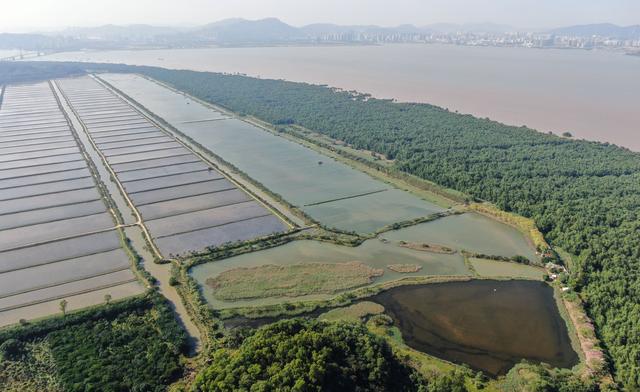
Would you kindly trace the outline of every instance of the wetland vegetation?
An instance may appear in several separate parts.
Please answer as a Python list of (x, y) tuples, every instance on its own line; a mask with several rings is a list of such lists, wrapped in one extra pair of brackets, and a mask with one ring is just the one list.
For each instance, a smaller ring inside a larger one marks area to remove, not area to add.
[(27, 64), (23, 63), (18, 63), (11, 61), (0, 61), (0, 85), (15, 83), (19, 83), (46, 80), (46, 79), (63, 77), (75, 75), (81, 75), (86, 73), (85, 69), (82, 65), (70, 66), (69, 64), (43, 63), (32, 62)]
[[(190, 274), (200, 285), (204, 297), (213, 308), (226, 308), (234, 306), (262, 305), (275, 304), (279, 300), (272, 298), (264, 298), (229, 302), (218, 299), (206, 285), (206, 280), (232, 269), (257, 267), (265, 265), (287, 265), (321, 263), (344, 263), (356, 260), (372, 269), (385, 270), (387, 265), (394, 261), (419, 265), (422, 267), (417, 273), (401, 273), (390, 270), (386, 270), (383, 275), (377, 278), (374, 283), (379, 284), (408, 276), (463, 276), (471, 274), (461, 255), (457, 254), (450, 255), (416, 251), (374, 238), (356, 246), (347, 246), (313, 240), (295, 240), (279, 246), (222, 259), (209, 263), (199, 264), (191, 269)], [(330, 294), (315, 294), (312, 298), (331, 298)], [(305, 296), (298, 299), (310, 299)]]
[(380, 269), (375, 269), (358, 262), (348, 262), (346, 263), (310, 263), (286, 265), (265, 265), (247, 268), (233, 268), (206, 280), (206, 284), (213, 292), (213, 296), (219, 300), (230, 301), (270, 297), (294, 297), (313, 294), (333, 294), (370, 284), (378, 277), (382, 276), (384, 271)]
[(369, 301), (362, 301), (348, 306), (334, 309), (321, 314), (317, 317), (319, 320), (334, 321), (350, 321), (357, 322), (362, 321), (367, 317), (375, 315), (383, 314), (385, 309), (382, 305)]
[(390, 264), (392, 265), (387, 265), (387, 268), (392, 271), (400, 273), (412, 273), (420, 271), (422, 268), (422, 266), (415, 264)]

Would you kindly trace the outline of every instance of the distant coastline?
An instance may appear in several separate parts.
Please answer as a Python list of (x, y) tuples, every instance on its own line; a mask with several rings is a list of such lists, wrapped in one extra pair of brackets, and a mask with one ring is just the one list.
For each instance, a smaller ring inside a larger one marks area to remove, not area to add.
[(276, 18), (253, 20), (234, 18), (191, 27), (140, 25), (110, 25), (70, 28), (54, 32), (30, 34), (14, 33), (0, 33), (0, 49), (18, 49), (22, 51), (56, 52), (86, 50), (123, 50), (155, 48), (160, 49), (224, 47), (325, 46), (365, 46), (395, 43), (438, 44), (469, 46), (576, 49), (597, 49), (635, 51), (640, 50), (640, 25), (622, 26), (606, 23), (562, 27), (554, 29), (537, 31), (490, 23), (472, 24), (450, 24), (444, 23), (421, 26), (407, 24), (396, 26), (360, 25), (344, 25), (317, 23), (295, 27)]
[[(532, 50), (509, 47), (479, 47), (437, 44), (385, 44), (350, 46), (339, 45), (311, 46), (245, 47), (238, 48), (216, 47), (189, 49), (66, 52), (38, 58), (43, 60), (120, 63), (247, 75), (264, 79), (279, 79), (331, 86), (345, 90), (365, 91), (377, 98), (409, 102), (429, 103), (451, 110), (518, 126), (525, 125), (543, 132), (551, 131), (557, 134), (569, 132), (576, 138), (614, 143), (640, 152), (640, 139), (637, 134), (636, 107), (634, 103), (640, 101), (640, 81), (636, 78), (638, 57), (628, 57), (622, 51), (600, 50)], [(596, 81), (597, 90), (582, 91), (585, 81)], [(529, 77), (522, 78), (522, 70), (526, 70)]]

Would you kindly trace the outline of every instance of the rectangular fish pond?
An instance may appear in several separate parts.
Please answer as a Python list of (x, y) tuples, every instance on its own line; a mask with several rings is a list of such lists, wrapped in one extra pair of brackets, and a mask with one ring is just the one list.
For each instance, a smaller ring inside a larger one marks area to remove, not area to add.
[(296, 143), (277, 136), (244, 121), (225, 115), (220, 112), (144, 78), (134, 75), (108, 74), (100, 76), (207, 149), (232, 164), (252, 178), (328, 227), (368, 234), (387, 225), (426, 216), (443, 211), (441, 207), (373, 178), (342, 163)]

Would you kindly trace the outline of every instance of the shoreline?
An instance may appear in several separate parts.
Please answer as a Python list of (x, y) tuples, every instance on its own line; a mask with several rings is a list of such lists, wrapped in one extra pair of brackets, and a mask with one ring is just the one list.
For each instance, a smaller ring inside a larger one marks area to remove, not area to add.
[[(624, 141), (635, 136), (631, 123), (630, 131), (611, 138), (611, 134), (602, 134), (601, 128), (621, 128), (615, 124), (593, 126), (593, 121), (577, 123), (574, 117), (570, 117), (561, 113), (575, 113), (587, 110), (585, 105), (558, 111), (559, 117), (552, 121), (542, 120), (542, 113), (519, 113), (517, 105), (507, 110), (501, 105), (511, 102), (518, 102), (522, 97), (497, 96), (499, 102), (491, 105), (484, 104), (479, 107), (463, 97), (456, 97), (444, 91), (435, 90), (428, 94), (420, 93), (413, 90), (414, 86), (401, 79), (397, 80), (397, 86), (373, 84), (347, 78), (351, 70), (338, 68), (346, 74), (334, 77), (314, 77), (305, 73), (279, 71), (275, 64), (273, 70), (268, 68), (263, 70), (248, 66), (242, 67), (239, 71), (224, 62), (216, 62), (196, 67), (170, 59), (159, 61), (157, 56), (149, 55), (135, 61), (123, 60), (108, 61), (112, 63), (124, 62), (129, 64), (155, 66), (173, 69), (185, 69), (243, 75), (266, 79), (281, 79), (318, 85), (340, 86), (345, 90), (369, 91), (373, 97), (381, 99), (391, 99), (401, 102), (425, 103), (481, 118), (488, 118), (507, 125), (518, 126), (524, 124), (543, 133), (550, 131), (559, 134), (566, 130), (572, 131), (576, 140), (585, 138), (589, 141), (614, 144), (640, 153), (640, 142), (632, 140)], [(293, 46), (249, 47), (218, 47), (163, 49), (146, 49), (141, 52), (156, 51), (177, 51), (238, 50), (265, 49), (282, 50), (291, 49), (310, 50), (337, 49), (352, 47), (355, 51), (364, 48), (394, 48), (403, 46), (419, 48), (423, 47), (436, 49), (443, 48), (454, 53), (464, 50), (472, 51), (477, 50), (492, 51), (499, 54), (503, 51), (518, 51), (526, 57), (534, 49), (541, 53), (551, 53), (560, 55), (567, 53), (601, 56), (618, 56), (633, 61), (631, 57), (620, 51), (598, 49), (582, 50), (577, 49), (531, 48), (492, 46), (484, 47), (447, 44), (388, 43), (380, 45), (328, 46)], [(94, 50), (90, 51), (62, 52), (59, 57), (68, 61), (101, 62), (93, 53), (127, 51), (133, 53), (139, 50), (120, 50), (106, 51)], [(421, 87), (439, 87), (430, 80)], [(597, 101), (592, 99), (588, 104), (592, 106), (597, 105)], [(38, 60), (48, 60), (52, 56), (42, 56)], [(106, 57), (102, 62), (108, 62)], [(380, 72), (375, 69), (371, 72)]]

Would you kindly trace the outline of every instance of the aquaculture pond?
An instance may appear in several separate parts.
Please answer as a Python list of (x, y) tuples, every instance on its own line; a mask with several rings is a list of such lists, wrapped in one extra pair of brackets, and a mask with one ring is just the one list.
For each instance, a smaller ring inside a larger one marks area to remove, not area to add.
[(455, 363), (463, 363), (494, 376), (504, 374), (514, 365), (525, 359), (536, 362), (544, 362), (556, 367), (569, 368), (578, 363), (578, 357), (572, 347), (566, 325), (558, 310), (552, 288), (543, 282), (520, 281), (474, 280), (467, 282), (438, 283), (415, 286), (404, 286), (391, 289), (375, 296), (370, 299), (383, 305), (401, 332), (406, 343), (415, 349)]
[(114, 227), (114, 216), (109, 212), (80, 148), (49, 83), (43, 83), (5, 87), (0, 113), (0, 224), (0, 326), (59, 312), (59, 299), (68, 300), (69, 310), (102, 303), (107, 292), (115, 299), (144, 292), (130, 268), (132, 262), (121, 246), (120, 238)]
[[(323, 242), (306, 240), (294, 241), (281, 246), (265, 250), (245, 254), (197, 266), (191, 269), (192, 276), (197, 280), (207, 301), (213, 308), (224, 308), (273, 304), (288, 300), (328, 299), (332, 296), (323, 294), (302, 296), (291, 298), (274, 297), (236, 301), (222, 301), (215, 298), (212, 289), (206, 285), (206, 280), (228, 270), (243, 267), (253, 267), (267, 264), (286, 265), (305, 263), (344, 263), (352, 261), (356, 261), (364, 263), (371, 267), (384, 270), (384, 274), (376, 279), (371, 283), (375, 284), (408, 276), (417, 276), (434, 275), (445, 276), (470, 274), (461, 255), (457, 254), (441, 254), (418, 251), (402, 247), (392, 243), (386, 243), (378, 239), (371, 239), (356, 247), (342, 246)], [(421, 267), (418, 272), (403, 273), (390, 270), (387, 266), (395, 264), (409, 264)]]
[[(286, 265), (304, 263), (342, 263), (352, 261), (362, 262), (372, 267), (385, 270), (383, 276), (375, 279), (373, 284), (397, 279), (408, 276), (451, 275), (471, 275), (459, 250), (465, 250), (470, 252), (509, 256), (523, 255), (533, 260), (537, 258), (535, 252), (520, 232), (514, 228), (475, 213), (467, 213), (438, 219), (434, 221), (383, 233), (376, 238), (368, 240), (358, 247), (351, 247), (310, 240), (296, 241), (274, 248), (245, 254), (197, 266), (192, 269), (192, 274), (200, 284), (206, 299), (213, 307), (220, 308), (253, 305), (261, 305), (282, 302), (284, 298), (265, 298), (254, 300), (230, 301), (221, 301), (215, 298), (211, 289), (205, 283), (207, 279), (227, 270), (244, 267), (253, 267), (267, 264)], [(541, 273), (538, 269), (513, 263), (488, 260), (477, 261), (472, 259), (473, 265), (478, 265), (480, 275), (485, 277), (502, 276), (541, 279)], [(430, 244), (451, 247), (451, 253), (438, 253), (431, 250), (420, 250), (419, 244)], [(419, 270), (411, 272), (400, 272), (392, 265), (404, 265)], [(329, 295), (304, 296), (302, 299), (321, 298), (329, 298)], [(406, 245), (419, 245), (413, 249)]]
[[(127, 194), (136, 205), (160, 252), (168, 256), (181, 254), (228, 242), (252, 239), (287, 230), (288, 226), (261, 204), (234, 186), (219, 172), (203, 162), (193, 153), (139, 114), (135, 109), (112, 92), (90, 77), (60, 80), (59, 85), (91, 136), (106, 160), (112, 167)], [(115, 119), (94, 112), (106, 105), (119, 110)], [(124, 131), (133, 131), (125, 141), (121, 140)], [(235, 190), (236, 194), (217, 192), (224, 190)], [(155, 137), (152, 141), (148, 138), (149, 134)], [(113, 140), (114, 134), (119, 140)], [(77, 187), (82, 184), (70, 184)]]
[(469, 252), (510, 257), (518, 255), (524, 256), (533, 261), (539, 258), (530, 242), (515, 228), (477, 213), (464, 213), (466, 214), (453, 215), (399, 230), (385, 233), (382, 236), (390, 240), (403, 240), (409, 242), (424, 242), (446, 246), (459, 251), (465, 250)]
[(102, 77), (198, 143), (246, 173), (251, 177), (327, 226), (367, 233), (393, 223), (417, 218), (443, 211), (443, 208), (386, 184), (333, 159), (235, 118), (230, 117), (142, 77), (131, 75), (107, 74)]

